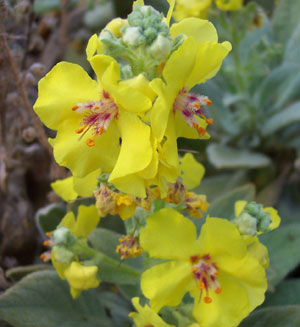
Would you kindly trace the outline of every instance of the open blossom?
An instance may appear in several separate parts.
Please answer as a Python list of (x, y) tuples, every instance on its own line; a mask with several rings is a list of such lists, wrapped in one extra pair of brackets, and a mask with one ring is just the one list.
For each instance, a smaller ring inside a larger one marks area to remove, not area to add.
[(144, 155), (133, 164), (131, 159), (123, 161), (122, 174), (128, 167), (128, 173), (142, 168), (148, 164), (147, 158), (151, 158), (150, 127), (143, 123), (138, 116), (150, 108), (152, 104), (151, 100), (139, 91), (125, 83), (120, 83), (120, 67), (112, 57), (109, 61), (102, 61), (97, 58), (92, 64), (96, 66), (95, 71), (98, 78), (98, 83), (90, 78), (80, 66), (64, 62), (57, 64), (39, 83), (39, 96), (33, 108), (47, 127), (58, 131), (56, 137), (51, 142), (54, 148), (54, 157), (58, 163), (70, 169), (74, 176), (83, 177), (100, 168), (107, 172), (113, 171), (117, 175), (122, 173), (117, 171), (120, 165), (116, 165), (119, 153), (122, 147), (120, 143), (126, 147), (128, 143), (132, 142), (132, 135), (141, 134), (133, 148), (136, 152), (128, 152), (128, 155), (135, 155), (142, 148)]
[(267, 286), (265, 271), (257, 259), (248, 252), (246, 243), (235, 226), (227, 220), (216, 218), (208, 218), (202, 228), (200, 236), (196, 239), (196, 228), (191, 221), (172, 209), (168, 208), (159, 211), (149, 218), (146, 227), (140, 234), (140, 240), (143, 250), (149, 252), (150, 257), (168, 260), (170, 261), (156, 265), (144, 272), (142, 276), (141, 287), (144, 294), (150, 301), (150, 305), (155, 311), (159, 311), (163, 306), (175, 306), (180, 303), (185, 293), (189, 292), (194, 299), (193, 315), (202, 327), (234, 327), (256, 307), (262, 303)]
[[(205, 107), (210, 105), (211, 101), (207, 97), (189, 93), (190, 89), (197, 84), (202, 83), (211, 78), (217, 73), (223, 60), (231, 49), (231, 46), (229, 42), (218, 43), (218, 38), (217, 33), (213, 25), (207, 21), (195, 18), (187, 18), (176, 24), (173, 24), (170, 30), (170, 34), (174, 37), (179, 34), (183, 34), (187, 37), (183, 43), (170, 57), (166, 63), (162, 72), (162, 76), (164, 80), (157, 78), (151, 81), (150, 85), (158, 96), (151, 111), (151, 125), (154, 135), (158, 140), (162, 140), (168, 124), (172, 124), (171, 128), (175, 129), (176, 137), (196, 138), (200, 137), (208, 138), (206, 131), (207, 124), (211, 124), (213, 120), (205, 118)], [(174, 117), (173, 122), (170, 117)]]

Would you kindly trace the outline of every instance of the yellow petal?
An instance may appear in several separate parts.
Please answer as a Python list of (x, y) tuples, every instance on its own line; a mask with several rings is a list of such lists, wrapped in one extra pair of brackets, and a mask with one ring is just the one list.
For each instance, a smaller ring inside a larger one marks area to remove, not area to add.
[(139, 303), (139, 299), (140, 298), (136, 297), (132, 299), (132, 303), (135, 308), (138, 312), (133, 312), (128, 315), (134, 320), (136, 327), (154, 326), (157, 327), (174, 327), (167, 324), (162, 320), (158, 314), (147, 305), (146, 304), (143, 308)]
[[(209, 139), (210, 135), (206, 132), (205, 136), (200, 137), (195, 128), (190, 127), (178, 113), (176, 113), (175, 116), (176, 131), (177, 137), (182, 137), (192, 139)], [(206, 130), (207, 124), (203, 118), (197, 117), (198, 125)]]
[(77, 193), (74, 189), (73, 181), (73, 177), (72, 176), (61, 180), (57, 180), (54, 182), (50, 184), (55, 193), (57, 193), (63, 200), (68, 202), (73, 200), (77, 198), (78, 194)]
[(280, 225), (281, 219), (279, 215), (277, 210), (271, 207), (267, 207), (263, 209), (266, 212), (270, 214), (271, 223), (269, 227), (271, 231), (275, 229)]
[(190, 263), (179, 261), (174, 261), (165, 263), (154, 266), (143, 273), (141, 279), (141, 288), (144, 295), (150, 300), (150, 304), (154, 311), (159, 311), (164, 306), (176, 306), (180, 303), (184, 295), (194, 287), (195, 287), (195, 281), (193, 280), (192, 269)]
[(69, 265), (58, 262), (55, 258), (53, 251), (51, 251), (51, 260), (52, 264), (54, 267), (60, 278), (63, 280), (65, 279), (65, 275), (64, 273), (66, 269)]
[(219, 218), (207, 218), (205, 223), (202, 227), (200, 236), (198, 240), (199, 247), (199, 251), (210, 254), (212, 258), (221, 264), (226, 264), (226, 260), (228, 260), (233, 257), (238, 258), (242, 258), (246, 253), (247, 249), (246, 244), (244, 241), (235, 225), (227, 220)]
[(101, 169), (97, 169), (94, 171), (82, 178), (76, 177), (73, 178), (73, 181), (74, 189), (79, 196), (84, 197), (89, 197), (93, 195), (93, 192), (98, 183), (97, 177), (98, 178), (101, 174)]
[(129, 25), (127, 19), (115, 18), (107, 24), (103, 30), (109, 30), (112, 34), (118, 38), (120, 38), (122, 35), (120, 31), (121, 27)]
[[(234, 327), (238, 325), (242, 319), (248, 316), (250, 312), (264, 300), (264, 294), (266, 290), (266, 282), (263, 275), (264, 273), (262, 266), (256, 264), (258, 268), (258, 270), (249, 267), (248, 273), (258, 273), (258, 275), (252, 275), (253, 285), (249, 279), (249, 285), (230, 275), (222, 272), (218, 276), (218, 280), (221, 286), (222, 290), (220, 294), (217, 294), (212, 291), (208, 294), (212, 299), (211, 303), (207, 304), (203, 301), (199, 301), (200, 292), (194, 293), (195, 302), (193, 314), (196, 319), (201, 325), (209, 327), (219, 326), (226, 327)], [(247, 266), (243, 267), (246, 271)], [(247, 264), (251, 262), (243, 262)]]
[(71, 109), (78, 103), (99, 100), (100, 96), (99, 91), (99, 87), (95, 81), (91, 79), (87, 73), (78, 65), (65, 62), (61, 62), (54, 66), (52, 70), (42, 79), (40, 81), (38, 86), (39, 92), (38, 98), (34, 105), (34, 110), (46, 126), (52, 129), (58, 129), (61, 124), (70, 118), (75, 117), (79, 120), (80, 116)]
[(168, 119), (169, 115), (172, 110), (175, 99), (177, 95), (178, 90), (177, 90), (171, 86), (167, 87), (161, 79), (157, 78), (150, 83), (151, 88), (153, 89), (158, 96), (151, 110), (151, 125), (154, 137), (160, 142), (165, 134), (166, 129), (168, 124)]
[(143, 74), (139, 74), (139, 75), (133, 78), (125, 80), (122, 80), (119, 84), (122, 86), (124, 86), (132, 88), (138, 90), (138, 91), (146, 96), (152, 101), (155, 99), (156, 95), (154, 91), (151, 88), (149, 84), (149, 82)]
[(120, 149), (119, 140), (119, 133), (114, 122), (112, 122), (106, 132), (100, 136), (97, 136), (95, 142), (95, 146), (91, 147), (87, 146), (86, 139), (92, 137), (92, 128), (81, 140), (75, 131), (80, 126), (77, 117), (73, 119), (68, 119), (61, 124), (54, 142), (54, 156), (56, 161), (62, 166), (69, 168), (74, 176), (83, 177), (96, 170), (101, 168), (106, 172), (110, 172), (114, 166)]
[(186, 153), (182, 159), (180, 160), (180, 164), (181, 176), (183, 180), (183, 184), (185, 185), (187, 189), (192, 189), (199, 185), (204, 175), (205, 171), (205, 170), (204, 166), (196, 161), (191, 153)]
[(176, 5), (176, 9), (173, 15), (176, 21), (180, 21), (185, 18), (190, 17), (197, 17), (202, 19), (206, 19), (207, 15), (207, 13), (211, 5), (212, 1), (213, 0), (178, 0), (177, 4)]
[[(165, 66), (163, 71), (163, 75), (169, 87), (171, 86), (178, 92), (185, 86), (187, 85), (186, 82), (188, 80), (188, 76), (192, 73), (195, 63), (197, 46), (195, 41), (192, 37), (188, 37), (184, 42), (170, 57), (167, 62)], [(201, 64), (203, 65), (203, 61)]]
[(97, 34), (95, 34), (89, 39), (86, 50), (87, 59), (90, 60), (96, 52), (96, 51), (99, 52), (101, 51), (101, 43), (99, 39), (98, 38)]
[(64, 217), (61, 222), (60, 225), (61, 225), (67, 228), (72, 232), (74, 232), (76, 227), (76, 222), (74, 214), (72, 211), (69, 211)]
[(241, 9), (243, 4), (243, 0), (216, 0), (216, 4), (219, 9), (227, 11), (228, 10), (239, 10)]
[(169, 26), (171, 19), (174, 9), (175, 5), (175, 0), (167, 0), (169, 4), (169, 8), (166, 19), (167, 21), (167, 23)]
[(247, 201), (239, 200), (241, 201), (236, 201), (234, 206), (235, 212), (235, 216), (238, 217), (241, 213), (246, 205), (247, 205)]
[(215, 28), (213, 24), (208, 21), (197, 18), (191, 17), (193, 18), (187, 18), (182, 20), (178, 23), (172, 25), (170, 29), (170, 33), (173, 38), (180, 34), (184, 34), (187, 36), (191, 36), (195, 39), (196, 43), (212, 41), (211, 42), (218, 42), (218, 36)]
[[(70, 266), (65, 270), (65, 276), (71, 288), (78, 291), (87, 290), (91, 288), (95, 288), (99, 286), (99, 281), (97, 277), (98, 270), (98, 266), (85, 266), (77, 262), (72, 262)], [(77, 292), (75, 292), (74, 295), (77, 295)]]
[(130, 112), (140, 113), (144, 112), (149, 109), (152, 105), (152, 101), (146, 96), (142, 93), (136, 89), (127, 86), (123, 83), (117, 83), (120, 78), (120, 69), (118, 63), (112, 62), (110, 66), (106, 70), (101, 79), (104, 88), (111, 96), (114, 100), (117, 106), (122, 108)]
[(150, 140), (150, 128), (140, 120), (137, 115), (124, 111), (119, 114), (118, 123), (121, 134), (122, 142), (121, 150), (118, 159), (109, 179), (109, 182), (113, 183), (118, 189), (125, 193), (136, 196), (146, 197), (144, 181), (138, 176), (133, 174), (140, 172), (148, 166), (152, 159), (152, 148)]
[(143, 6), (144, 4), (144, 0), (135, 0), (133, 3), (133, 8), (137, 5)]
[(87, 237), (97, 226), (100, 220), (97, 210), (95, 206), (95, 205), (88, 206), (80, 205), (78, 208), (78, 213), (75, 225), (73, 226), (72, 231), (77, 237)]
[[(151, 257), (166, 259), (185, 260), (190, 261), (190, 256), (195, 255), (194, 250), (194, 246), (196, 238), (196, 229), (193, 223), (175, 210), (170, 208), (166, 208), (157, 212), (148, 218), (146, 227), (141, 231), (140, 238), (141, 247), (148, 252)], [(157, 238), (159, 234), (159, 243)]]
[[(118, 65), (114, 58), (110, 56), (101, 54), (98, 54), (90, 58), (90, 63), (97, 77), (98, 81), (101, 81), (103, 76), (103, 75), (107, 69), (113, 63), (117, 65), (118, 68)], [(117, 70), (117, 75), (114, 80), (118, 80), (120, 77)]]
[(229, 42), (218, 43), (214, 42), (203, 42), (198, 45), (196, 57), (195, 62), (193, 69), (186, 82), (186, 86), (190, 89), (197, 84), (202, 83), (216, 75), (216, 74), (221, 66), (223, 60), (227, 55), (231, 49), (231, 46)]

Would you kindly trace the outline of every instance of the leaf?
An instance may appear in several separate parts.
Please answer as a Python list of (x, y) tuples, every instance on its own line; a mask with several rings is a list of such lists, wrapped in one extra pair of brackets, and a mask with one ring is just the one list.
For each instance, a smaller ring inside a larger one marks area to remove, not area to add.
[(266, 299), (263, 305), (265, 307), (271, 306), (286, 305), (300, 305), (300, 279), (289, 279), (283, 281), (276, 286), (275, 291), (276, 292), (268, 292), (266, 298)]
[(276, 41), (285, 44), (290, 38), (293, 32), (299, 21), (300, 11), (300, 2), (293, 0), (280, 0), (277, 5), (274, 12), (272, 21), (274, 37)]
[(199, 186), (193, 191), (198, 194), (205, 194), (209, 202), (213, 201), (219, 197), (227, 193), (228, 189), (232, 189), (236, 187), (244, 185), (247, 181), (247, 175), (245, 170), (239, 170), (232, 173), (216, 175), (216, 176), (205, 177), (201, 182), (200, 186)]
[(139, 257), (134, 259), (125, 259), (124, 262), (121, 262), (120, 255), (116, 253), (116, 247), (120, 244), (119, 240), (121, 235), (112, 231), (100, 228), (96, 228), (89, 236), (88, 238), (94, 248), (99, 251), (106, 255), (107, 259), (105, 262), (101, 263), (101, 267), (99, 270), (99, 275), (101, 280), (108, 282), (119, 284), (127, 284), (134, 285), (139, 283), (141, 273), (143, 265), (143, 258)]
[(234, 209), (234, 205), (236, 201), (241, 200), (252, 201), (255, 197), (255, 188), (253, 184), (249, 184), (236, 188), (228, 192), (224, 195), (220, 197), (215, 201), (211, 204), (208, 210), (208, 215), (212, 217), (216, 217), (229, 219), (233, 219), (235, 216)]
[(293, 33), (291, 37), (287, 42), (284, 57), (284, 61), (287, 62), (292, 62), (300, 64), (300, 55), (299, 57), (300, 49), (300, 24), (299, 22)]
[(66, 213), (66, 209), (64, 205), (61, 203), (53, 203), (42, 208), (37, 211), (35, 216), (37, 225), (41, 233), (42, 234), (55, 230), (58, 225), (59, 224)]
[(113, 325), (105, 314), (104, 309), (100, 301), (99, 296), (95, 290), (85, 291), (76, 301), (72, 299), (67, 282), (61, 280), (55, 272), (36, 272), (26, 277), (14, 286), (5, 292), (0, 298), (0, 316), (6, 321), (16, 327), (51, 327), (55, 326), (72, 327), (93, 327), (97, 326), (106, 327), (113, 327)]
[(257, 168), (266, 166), (270, 165), (271, 161), (268, 157), (263, 154), (259, 153), (252, 152), (245, 150), (236, 149), (225, 145), (214, 143), (216, 144), (210, 144), (207, 148), (207, 153), (209, 161), (217, 168), (228, 168), (232, 169), (241, 168)]
[(275, 133), (277, 131), (295, 122), (300, 121), (300, 101), (298, 101), (287, 108), (274, 115), (268, 120), (266, 122), (263, 129), (262, 128), (262, 133), (264, 136), (268, 136)]
[[(33, 4), (33, 9), (35, 14), (41, 14), (52, 11), (56, 10), (60, 10), (61, 6), (61, 1), (59, 0), (35, 0)], [(75, 6), (77, 4), (78, 0), (70, 0), (72, 1), (68, 1), (68, 5), (71, 7)]]
[(274, 307), (258, 310), (253, 313), (241, 323), (241, 327), (300, 327), (300, 306), (292, 305), (290, 306), (286, 306)]
[(40, 264), (36, 265), (32, 265), (15, 267), (7, 270), (5, 274), (7, 278), (9, 278), (15, 281), (17, 281), (21, 279), (25, 276), (33, 272), (35, 272), (45, 270), (53, 270), (52, 266), (51, 265), (43, 264)]
[(299, 264), (300, 260), (300, 224), (287, 224), (289, 225), (282, 226), (275, 230), (269, 233), (265, 234), (260, 237), (261, 242), (267, 246), (269, 253), (270, 261), (270, 265), (267, 270), (267, 274), (269, 285), (271, 289), (275, 287), (281, 280)]

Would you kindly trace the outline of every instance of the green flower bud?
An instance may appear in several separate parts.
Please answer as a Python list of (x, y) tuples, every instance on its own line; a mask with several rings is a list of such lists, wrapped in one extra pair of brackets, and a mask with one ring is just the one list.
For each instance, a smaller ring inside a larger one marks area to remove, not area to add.
[(249, 235), (253, 236), (256, 235), (257, 231), (257, 222), (256, 218), (252, 216), (247, 213), (242, 213), (239, 217), (233, 220), (233, 223), (237, 226), (239, 230), (242, 235)]
[(63, 226), (61, 226), (53, 232), (53, 234), (55, 245), (60, 245), (64, 244), (67, 245), (71, 245), (75, 243), (76, 242), (76, 238), (71, 232), (69, 229)]
[(149, 49), (150, 54), (156, 59), (161, 60), (166, 59), (169, 55), (171, 51), (172, 45), (171, 47), (171, 42), (168, 38), (161, 35), (158, 35), (154, 42), (152, 44)]
[(127, 27), (125, 32), (123, 35), (122, 39), (125, 44), (133, 46), (138, 46), (144, 43), (145, 42), (145, 38), (141, 32), (139, 27)]
[(63, 246), (59, 246), (55, 245), (52, 249), (54, 257), (59, 263), (68, 264), (72, 262), (74, 258), (74, 253), (70, 250), (67, 248)]
[(260, 219), (258, 225), (258, 231), (263, 232), (267, 232), (269, 231), (269, 227), (271, 222), (270, 215), (268, 213), (264, 212), (260, 217)]

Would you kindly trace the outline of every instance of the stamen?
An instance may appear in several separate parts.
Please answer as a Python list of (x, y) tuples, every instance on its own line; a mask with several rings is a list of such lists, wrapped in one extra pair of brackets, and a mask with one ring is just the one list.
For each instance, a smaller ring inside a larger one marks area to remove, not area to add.
[(219, 282), (217, 281), (216, 274), (218, 271), (217, 265), (211, 261), (211, 256), (208, 254), (201, 256), (191, 256), (190, 259), (191, 263), (193, 264), (192, 269), (193, 276), (198, 285), (199, 291), (200, 289), (200, 294), (199, 301), (201, 301), (203, 293), (205, 292), (205, 295), (203, 299), (204, 303), (208, 304), (212, 302), (212, 298), (209, 295), (209, 289), (211, 289), (217, 294), (221, 294), (221, 288)]
[(90, 147), (95, 146), (96, 135), (102, 135), (106, 131), (110, 124), (113, 119), (117, 119), (119, 109), (106, 91), (103, 91), (103, 98), (97, 101), (93, 101), (84, 103), (78, 103), (72, 107), (72, 111), (76, 111), (76, 113), (82, 113), (87, 112), (85, 116), (84, 116), (80, 125), (82, 125), (81, 127), (75, 130), (76, 133), (81, 135), (79, 139), (80, 140), (89, 132), (92, 127), (93, 131), (93, 137), (86, 140), (86, 144)]
[(175, 100), (173, 106), (173, 110), (175, 114), (176, 110), (179, 113), (189, 126), (195, 128), (201, 138), (203, 136), (206, 134), (206, 128), (200, 127), (196, 116), (199, 116), (203, 118), (207, 124), (212, 124), (213, 122), (212, 118), (206, 118), (204, 114), (203, 106), (210, 106), (212, 103), (212, 101), (206, 97), (193, 94), (189, 94), (184, 87), (178, 94)]

